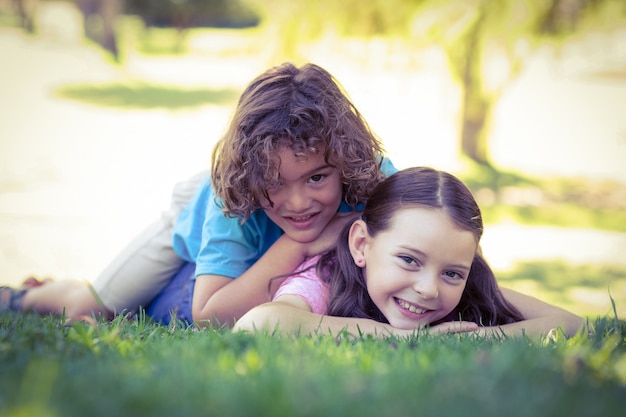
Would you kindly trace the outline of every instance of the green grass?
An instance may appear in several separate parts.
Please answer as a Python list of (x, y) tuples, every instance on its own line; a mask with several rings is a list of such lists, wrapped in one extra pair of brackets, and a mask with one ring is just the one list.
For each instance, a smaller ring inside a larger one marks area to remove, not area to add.
[(552, 260), (517, 263), (511, 270), (495, 271), (498, 281), (501, 286), (517, 290), (523, 293), (532, 295), (545, 301), (562, 307), (582, 316), (601, 315), (611, 314), (611, 298), (616, 304), (617, 316), (623, 319), (626, 315), (626, 265), (606, 265), (584, 264), (574, 265), (564, 261)]
[(486, 225), (509, 221), (527, 225), (547, 225), (551, 226), (585, 228), (619, 232), (626, 232), (626, 203), (624, 199), (626, 192), (626, 183), (615, 180), (600, 180), (588, 178), (562, 177), (548, 177), (542, 178), (503, 169), (479, 165), (463, 158), (466, 168), (461, 177), (475, 195), (479, 203)]
[(569, 340), (557, 331), (542, 339), (522, 338), (491, 340), (465, 335), (429, 336), (421, 333), (406, 339), (351, 338), (345, 335), (295, 338), (266, 335), (234, 334), (229, 331), (212, 329), (198, 330), (176, 326), (159, 326), (147, 320), (121, 317), (110, 323), (64, 325), (58, 318), (5, 314), (0, 317), (0, 416), (176, 416), (199, 415), (241, 416), (396, 416), (400, 415), (491, 416), (621, 416), (626, 406), (626, 324), (606, 316), (590, 322), (586, 330)]
[(626, 209), (594, 209), (571, 203), (563, 202), (564, 203), (539, 206), (514, 206), (501, 204), (481, 207), (481, 211), (487, 224), (496, 224), (506, 221), (526, 225), (545, 225), (561, 227), (571, 227), (593, 229), (618, 232), (626, 232)]
[(94, 106), (124, 109), (132, 109), (151, 110), (160, 108), (174, 110), (188, 109), (208, 105), (234, 105), (240, 93), (238, 90), (231, 89), (188, 88), (140, 82), (132, 83), (119, 83), (96, 85), (90, 84), (70, 85), (59, 88), (54, 92), (59, 98), (77, 101)]

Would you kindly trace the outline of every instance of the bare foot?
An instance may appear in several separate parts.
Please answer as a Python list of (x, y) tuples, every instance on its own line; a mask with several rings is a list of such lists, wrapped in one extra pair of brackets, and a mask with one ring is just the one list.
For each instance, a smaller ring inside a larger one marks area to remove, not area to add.
[(45, 278), (41, 280), (35, 277), (29, 277), (22, 283), (21, 288), (35, 288), (53, 281), (51, 278)]

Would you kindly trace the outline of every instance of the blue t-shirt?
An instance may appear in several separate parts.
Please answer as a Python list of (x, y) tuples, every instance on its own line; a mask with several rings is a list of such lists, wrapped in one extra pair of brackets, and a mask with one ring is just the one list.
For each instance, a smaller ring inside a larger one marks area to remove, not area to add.
[[(174, 226), (173, 245), (177, 254), (188, 262), (196, 263), (195, 275), (216, 275), (237, 278), (253, 265), (284, 232), (261, 210), (256, 210), (242, 225), (239, 218), (226, 217), (217, 202), (210, 178), (206, 178), (192, 199), (179, 215)], [(387, 177), (397, 171), (389, 159), (384, 157), (381, 169)], [(339, 211), (344, 212), (353, 211), (352, 207), (342, 201)]]

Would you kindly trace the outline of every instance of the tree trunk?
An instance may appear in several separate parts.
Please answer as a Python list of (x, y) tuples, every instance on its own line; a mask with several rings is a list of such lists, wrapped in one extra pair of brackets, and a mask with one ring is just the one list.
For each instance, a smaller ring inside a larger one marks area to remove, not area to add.
[(474, 161), (482, 165), (490, 165), (487, 140), (486, 122), (489, 112), (489, 104), (484, 100), (479, 97), (473, 96), (472, 90), (465, 88), (461, 132), (461, 151)]
[(462, 54), (459, 58), (459, 68), (462, 82), (463, 94), (461, 130), (461, 151), (467, 156), (476, 162), (482, 165), (490, 166), (486, 141), (487, 137), (485, 130), (488, 113), (490, 105), (489, 99), (484, 97), (482, 89), (481, 52), (481, 47), (480, 43), (482, 26), (484, 22), (484, 15), (481, 15), (475, 22), (465, 38), (465, 44), (461, 48)]
[[(117, 18), (123, 11), (123, 0), (79, 0), (78, 5), (84, 17), (85, 23), (85, 33), (87, 37), (95, 41), (111, 54), (113, 58), (117, 61), (119, 60), (119, 53), (115, 28), (115, 22)], [(89, 21), (94, 18), (98, 19), (100, 23), (95, 31)]]
[(123, 8), (122, 0), (102, 0), (100, 3), (100, 13), (102, 17), (103, 27), (103, 31), (101, 43), (104, 48), (110, 52), (117, 62), (119, 59), (119, 53), (115, 28), (115, 22), (117, 18), (121, 13)]

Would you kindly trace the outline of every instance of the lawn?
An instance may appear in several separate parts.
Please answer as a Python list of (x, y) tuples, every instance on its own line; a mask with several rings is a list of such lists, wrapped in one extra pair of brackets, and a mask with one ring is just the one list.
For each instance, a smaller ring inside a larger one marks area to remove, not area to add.
[(297, 338), (263, 334), (235, 334), (227, 330), (186, 328), (179, 325), (159, 326), (144, 318), (120, 317), (111, 323), (86, 324), (81, 322), (68, 325), (58, 318), (8, 314), (0, 317), (0, 416), (182, 416), (195, 415), (262, 416), (396, 416), (400, 415), (565, 416), (622, 416), (626, 403), (626, 325), (608, 316), (590, 320), (585, 330), (569, 339), (557, 330), (543, 338), (506, 338), (491, 340), (469, 335), (430, 336), (422, 332), (405, 339), (321, 335)]
[[(111, 323), (65, 324), (60, 318), (10, 314), (0, 315), (0, 417), (37, 416), (156, 416), (219, 415), (326, 416), (471, 415), (494, 416), (622, 416), (626, 407), (626, 325), (611, 314), (611, 295), (621, 318), (626, 301), (626, 268), (622, 265), (571, 265), (551, 261), (522, 264), (515, 271), (497, 271), (500, 283), (589, 316), (587, 328), (569, 340), (556, 330), (543, 338), (505, 338), (490, 341), (469, 335), (429, 336), (421, 333), (406, 339), (379, 339), (331, 335), (295, 338), (266, 335), (235, 334), (223, 329), (196, 330), (179, 326), (159, 326), (146, 319), (120, 317)], [(481, 203), (487, 224), (511, 219), (519, 223), (625, 231), (626, 215), (621, 198), (623, 189), (610, 184), (602, 188), (586, 180), (519, 180), (496, 184), (501, 193), (491, 193), (494, 204)], [(51, 90), (56, 98), (97, 108), (139, 111), (185, 111), (201, 107), (231, 105), (240, 91), (230, 88), (186, 87), (148, 81), (95, 84), (68, 83)], [(493, 178), (463, 177), (476, 192), (493, 188)], [(541, 197), (539, 203), (506, 199), (510, 192)], [(590, 294), (601, 297), (601, 304), (594, 304)], [(587, 200), (589, 189), (599, 190)]]

